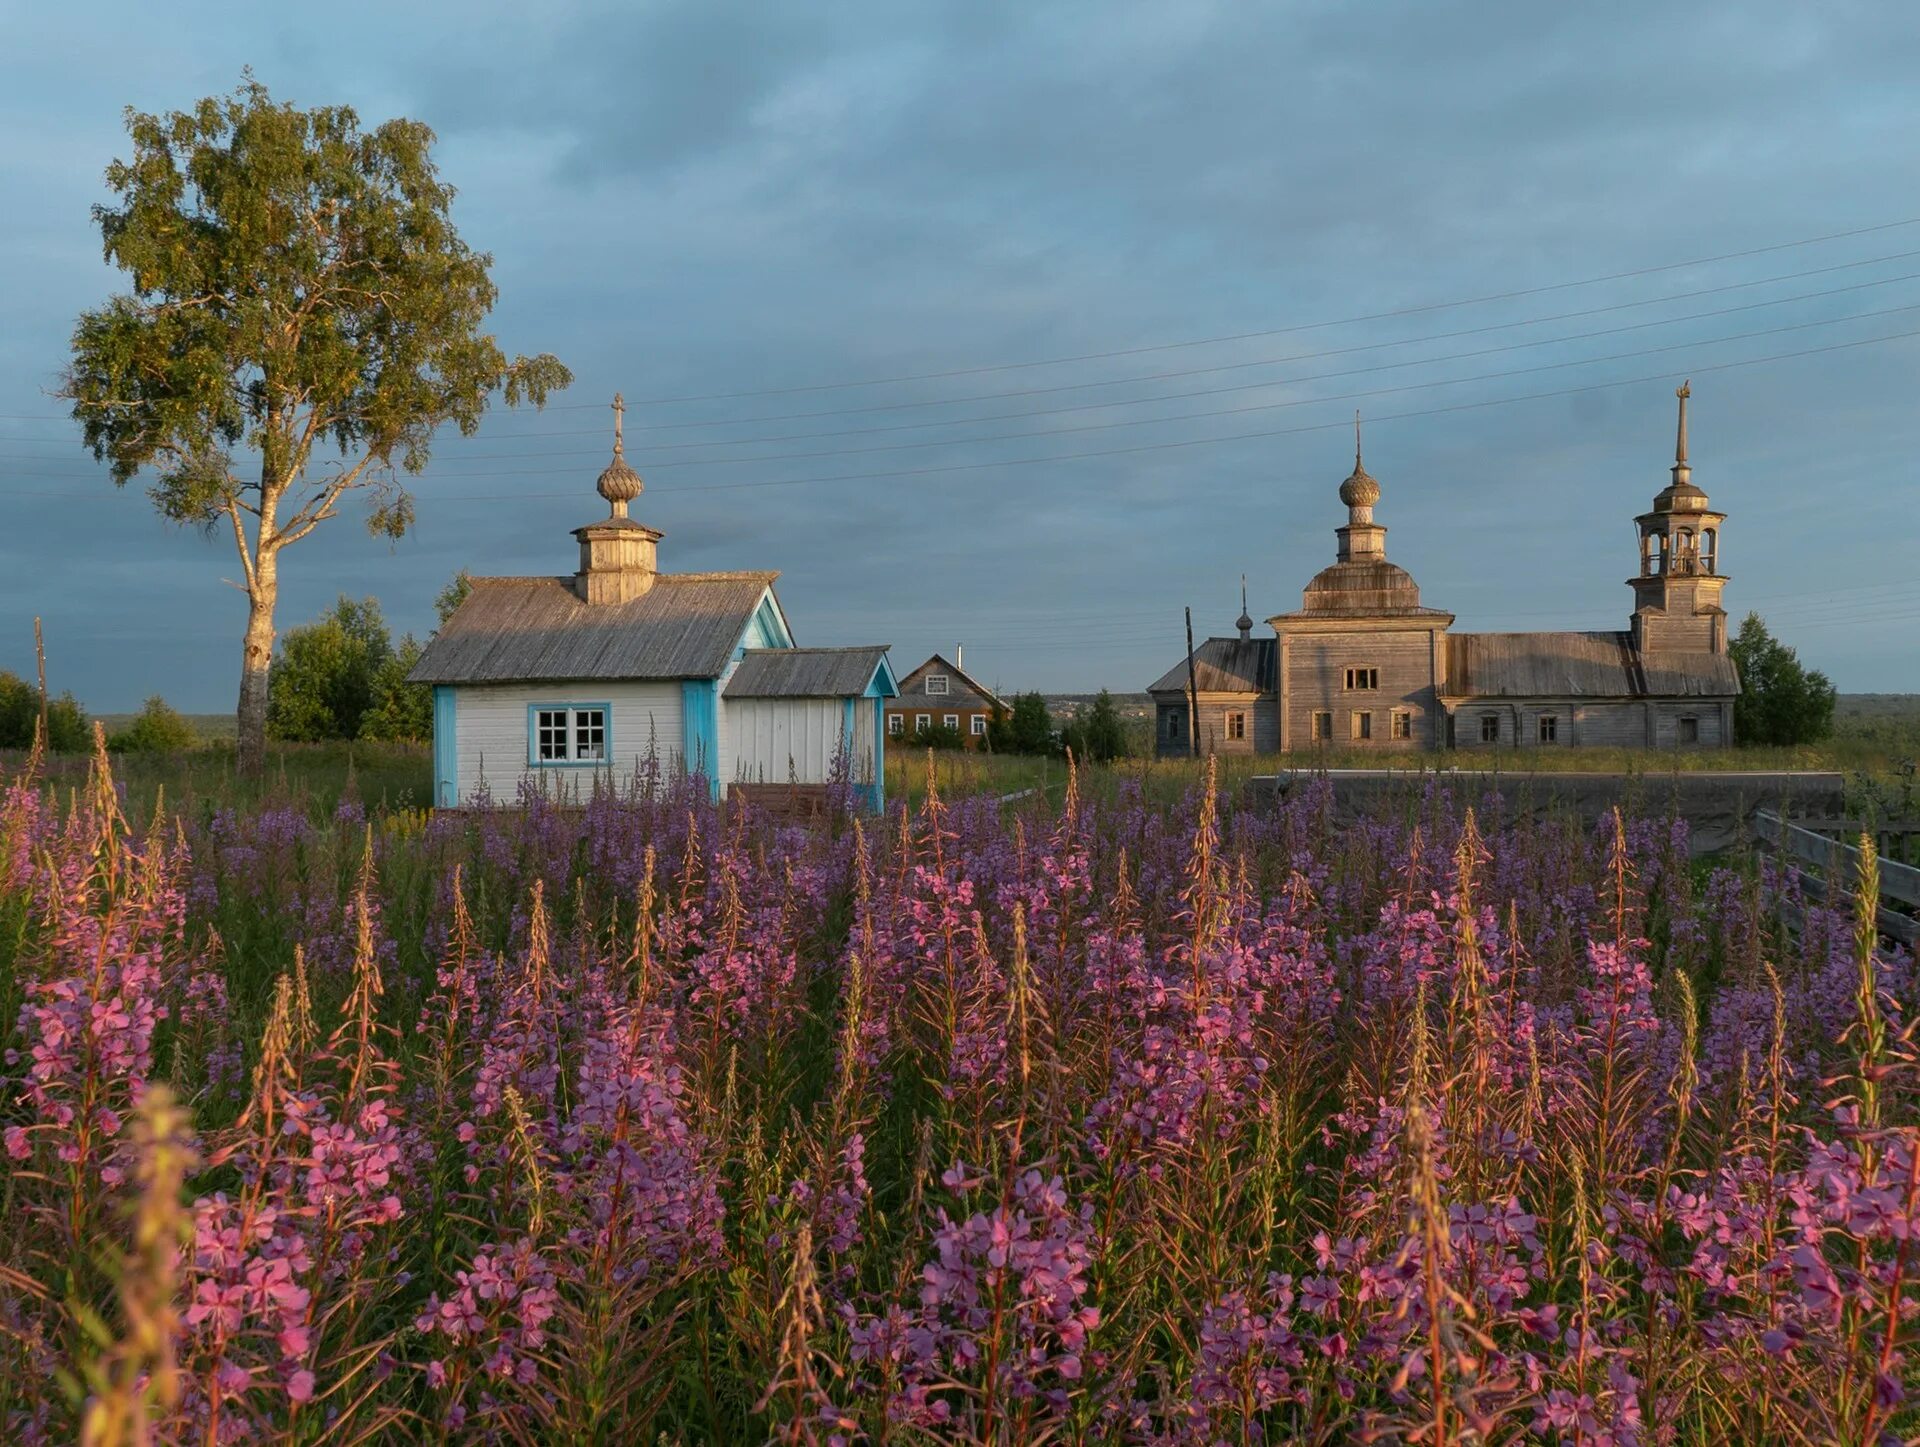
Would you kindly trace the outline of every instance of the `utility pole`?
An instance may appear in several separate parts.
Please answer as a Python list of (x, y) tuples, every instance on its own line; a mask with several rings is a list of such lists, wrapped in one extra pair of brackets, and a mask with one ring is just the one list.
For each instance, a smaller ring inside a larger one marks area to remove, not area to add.
[(39, 693), (39, 731), (41, 747), (51, 749), (49, 729), (49, 704), (46, 680), (45, 659), (41, 617), (35, 615), (34, 630)]
[(1197, 759), (1200, 755), (1198, 734), (1197, 684), (1190, 605), (1185, 610), (1185, 621), (1187, 648), (1187, 664), (1189, 679), (1189, 712), (1190, 756)]

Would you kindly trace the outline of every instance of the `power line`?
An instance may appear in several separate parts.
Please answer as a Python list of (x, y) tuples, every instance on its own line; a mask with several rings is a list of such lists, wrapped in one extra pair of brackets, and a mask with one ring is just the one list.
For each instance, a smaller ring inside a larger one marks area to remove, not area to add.
[[(1157, 425), (1303, 407), (1332, 402), (1358, 401), (1440, 387), (1527, 376), (1796, 332), (1919, 310), (1920, 302), (1905, 305), (1804, 322), (1605, 355), (1450, 378), (1443, 378), (1319, 397), (1291, 398), (1276, 402), (1204, 410), (1175, 415), (1069, 425), (1044, 430), (843, 449), (742, 458), (691, 459), (675, 463), (657, 464), (653, 470), (732, 465), (742, 466), (777, 461), (816, 459), (1007, 441), (1043, 440), (1072, 434)], [(491, 477), (559, 477), (549, 466), (532, 469), (440, 470), (422, 475), (422, 480)], [(1292, 380), (1311, 381), (1396, 369), (1409, 363), (1390, 363)], [(1457, 360), (1486, 353), (1465, 353), (1456, 358), (1440, 358), (1435, 361)], [(1216, 439), (1188, 439), (1195, 445)], [(1495, 353), (1512, 348), (1485, 349)], [(713, 486), (750, 486), (744, 483)]]
[[(1751, 257), (1920, 224), (1920, 216), (1846, 230), (1808, 238), (1574, 280), (1345, 317), (1225, 335), (1032, 360), (856, 380), (629, 401), (629, 406), (648, 406), (849, 389), (1111, 359), (1344, 326), (1527, 297)], [(563, 404), (568, 408), (602, 404)]]
[[(753, 446), (785, 440), (870, 435), (938, 427), (959, 427), (985, 422), (1066, 415), (1093, 410), (1140, 406), (1161, 402), (1227, 394), (1455, 361), (1582, 341), (1841, 295), (1920, 279), (1920, 271), (1818, 291), (1632, 323), (1623, 326), (1426, 357), (1405, 359), (1365, 367), (1117, 400), (1080, 403), (1060, 408), (1043, 408), (970, 417), (842, 430), (823, 430), (784, 437), (717, 439), (681, 444), (669, 444), (654, 451)], [(705, 458), (648, 463), (648, 469), (790, 460), (992, 441), (1017, 440), (1067, 431), (1096, 429), (1061, 428), (1039, 433), (1028, 432), (942, 439), (885, 447), (739, 457)], [(457, 453), (455, 461), (510, 460), (537, 457), (548, 460), (602, 456), (603, 448), (494, 453)], [(1230, 409), (1223, 411), (1182, 414), (1164, 418), (1146, 418), (1111, 425), (1140, 425), (1222, 415), (1257, 409)], [(1377, 343), (1318, 354), (1303, 354), (1302, 359), (1373, 350), (1407, 343)], [(1854, 314), (1804, 325), (1838, 324), (1843, 321), (1886, 314), (1895, 308)], [(1275, 359), (1266, 362), (1230, 364), (1227, 368), (1196, 369), (1202, 373), (1245, 367), (1273, 365), (1288, 359)], [(0, 434), (0, 442), (41, 443), (51, 439)], [(70, 449), (47, 453), (18, 452), (10, 455), (69, 457)], [(1457, 335), (1479, 334), (1523, 324), (1514, 323), (1492, 328), (1477, 328)], [(1689, 344), (1706, 345), (1738, 338), (1708, 338)], [(1618, 358), (1595, 358), (1557, 365), (1581, 365)], [(544, 435), (582, 435), (578, 430)], [(1424, 385), (1449, 385), (1447, 378)], [(484, 475), (488, 473), (459, 474), (442, 471), (441, 475)], [(1746, 336), (1771, 334), (1764, 331), (1737, 335)], [(1612, 307), (1594, 310), (1607, 311), (1620, 309)], [(1920, 256), (1920, 250), (1906, 255)]]

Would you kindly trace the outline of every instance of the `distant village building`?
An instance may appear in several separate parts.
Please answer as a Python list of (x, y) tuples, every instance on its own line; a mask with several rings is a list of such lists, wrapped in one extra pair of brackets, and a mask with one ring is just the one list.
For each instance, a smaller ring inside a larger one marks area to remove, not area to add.
[(1264, 753), (1330, 748), (1394, 752), (1436, 747), (1713, 747), (1729, 745), (1739, 680), (1728, 656), (1720, 544), (1724, 519), (1693, 480), (1687, 454), (1687, 386), (1682, 386), (1672, 479), (1638, 519), (1639, 561), (1629, 628), (1601, 632), (1452, 633), (1454, 614), (1424, 605), (1412, 576), (1386, 559), (1385, 528), (1373, 519), (1382, 487), (1361, 465), (1357, 419), (1355, 468), (1338, 490), (1349, 520), (1337, 530), (1337, 560), (1308, 582), (1300, 609), (1269, 618), (1275, 637), (1255, 639), (1244, 601), (1236, 638), (1209, 638), (1150, 687), (1156, 706), (1156, 751), (1164, 757), (1199, 752)]
[(883, 806), (884, 704), (897, 690), (883, 643), (853, 648), (798, 648), (774, 589), (775, 571), (663, 573), (656, 566), (661, 533), (627, 516), (643, 482), (623, 458), (620, 399), (616, 396), (614, 457), (597, 481), (610, 516), (576, 530), (580, 567), (571, 577), (475, 578), (470, 593), (430, 642), (409, 678), (434, 688), (434, 803), (448, 808), (477, 801), (513, 804), (526, 786), (571, 800), (584, 797), (597, 778), (619, 785), (651, 772), (704, 775), (717, 798), (732, 787), (776, 793), (798, 787), (821, 792), (842, 766), (875, 809)]
[(955, 662), (937, 653), (900, 680), (898, 695), (885, 705), (887, 732), (897, 739), (910, 738), (925, 730), (950, 728), (956, 731), (967, 749), (983, 748), (992, 722), (1007, 715), (1005, 704), (990, 690), (962, 670), (957, 649)]

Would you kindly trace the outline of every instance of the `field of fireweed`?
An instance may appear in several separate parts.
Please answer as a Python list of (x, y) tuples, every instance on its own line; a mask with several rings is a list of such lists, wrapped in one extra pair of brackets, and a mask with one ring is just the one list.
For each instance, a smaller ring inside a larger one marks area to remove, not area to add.
[(1426, 793), (1389, 824), (1336, 825), (1322, 797), (1246, 808), (1206, 791), (1167, 809), (1111, 777), (1030, 812), (930, 795), (915, 813), (787, 828), (677, 786), (563, 811), (309, 816), (287, 806), (182, 818), (118, 797), (102, 757), (90, 789), (55, 795), (29, 770), (7, 781), (0, 811), (0, 1127), (0, 1437), (19, 1442), (1498, 1442), (1877, 1442), (1911, 1435), (1919, 1199), (1911, 959), (1877, 952), (1847, 899), (1825, 907), (1772, 867), (1691, 865), (1682, 824), (1617, 818), (1594, 832), (1504, 821), (1498, 802)]

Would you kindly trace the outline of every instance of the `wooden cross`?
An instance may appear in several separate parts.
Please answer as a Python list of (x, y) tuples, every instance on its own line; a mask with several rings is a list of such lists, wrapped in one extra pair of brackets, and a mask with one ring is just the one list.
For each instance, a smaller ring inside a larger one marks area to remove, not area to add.
[(612, 409), (615, 415), (615, 454), (621, 453), (623, 449), (623, 417), (625, 406), (622, 394), (617, 392), (612, 404)]

